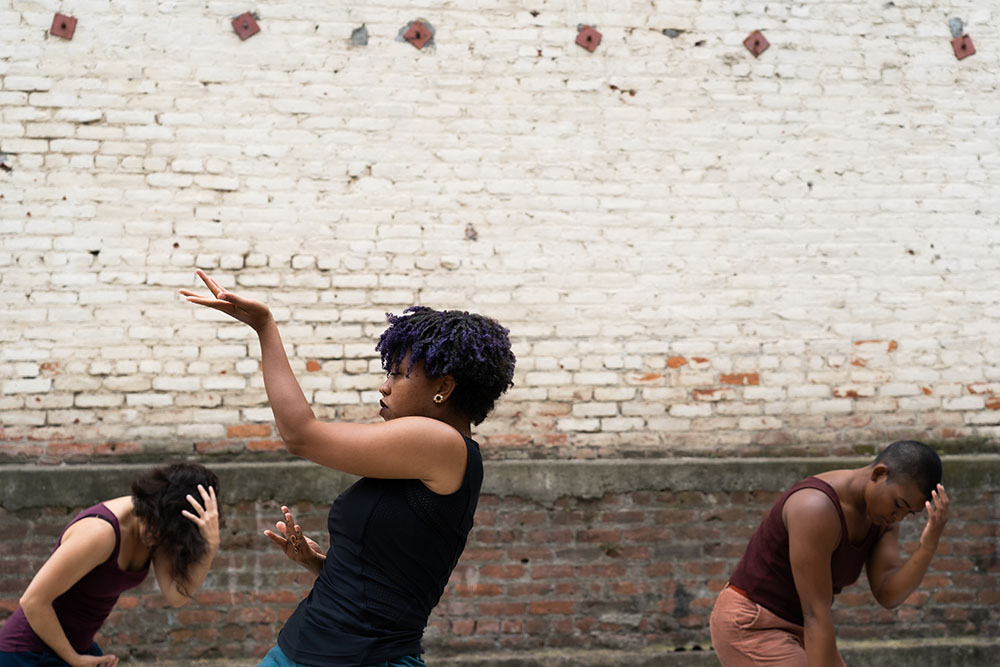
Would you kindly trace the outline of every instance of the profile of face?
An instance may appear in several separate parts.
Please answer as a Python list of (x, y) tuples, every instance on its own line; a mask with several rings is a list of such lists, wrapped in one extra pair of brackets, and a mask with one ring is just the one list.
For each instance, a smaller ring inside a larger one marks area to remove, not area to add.
[(431, 378), (426, 375), (423, 362), (418, 362), (407, 372), (410, 357), (408, 353), (400, 362), (397, 367), (388, 371), (384, 382), (380, 385), (379, 390), (382, 396), (380, 403), (381, 408), (379, 414), (385, 421), (406, 416), (431, 416), (436, 407), (434, 397), (441, 389), (441, 378)]
[(868, 518), (874, 523), (887, 528), (909, 516), (921, 513), (924, 509), (926, 498), (915, 481), (902, 476), (898, 481), (890, 479), (889, 471), (884, 464), (878, 464), (873, 469), (865, 494)]

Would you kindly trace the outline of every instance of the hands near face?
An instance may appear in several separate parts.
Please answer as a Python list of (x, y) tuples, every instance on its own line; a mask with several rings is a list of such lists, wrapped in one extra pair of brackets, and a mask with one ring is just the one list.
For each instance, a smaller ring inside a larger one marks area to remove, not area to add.
[(932, 501), (926, 501), (925, 505), (928, 515), (927, 523), (920, 536), (920, 545), (932, 552), (936, 551), (940, 537), (947, 522), (949, 510), (949, 498), (943, 485), (938, 484), (936, 489), (932, 492)]
[(196, 513), (186, 510), (182, 510), (182, 515), (197, 525), (201, 534), (212, 549), (217, 549), (220, 541), (218, 519), (219, 518), (217, 501), (214, 488), (210, 486), (207, 491), (200, 483), (197, 488), (201, 496), (203, 504), (200, 504), (190, 493), (185, 497), (193, 507)]
[(270, 530), (265, 530), (264, 534), (275, 544), (280, 547), (288, 558), (302, 565), (317, 575), (324, 559), (325, 554), (317, 543), (303, 534), (300, 526), (295, 523), (292, 514), (287, 506), (282, 506), (281, 510), (285, 521), (276, 522), (276, 527), (280, 535)]
[(214, 298), (205, 297), (186, 289), (178, 290), (189, 302), (209, 307), (220, 311), (252, 327), (255, 331), (259, 331), (271, 318), (271, 314), (267, 306), (261, 302), (239, 296), (230, 292), (226, 292), (215, 280), (207, 276), (205, 272), (199, 269), (196, 273), (211, 291)]

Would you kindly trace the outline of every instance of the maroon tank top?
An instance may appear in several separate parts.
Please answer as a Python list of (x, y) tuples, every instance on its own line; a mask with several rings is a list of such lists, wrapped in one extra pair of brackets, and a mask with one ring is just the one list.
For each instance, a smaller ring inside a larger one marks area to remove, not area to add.
[(846, 586), (857, 580), (871, 550), (881, 536), (881, 529), (873, 524), (860, 544), (851, 544), (844, 515), (836, 492), (830, 484), (816, 477), (809, 477), (788, 489), (776, 502), (752, 536), (746, 551), (736, 567), (730, 579), (732, 585), (743, 590), (750, 599), (785, 620), (798, 625), (804, 624), (800, 600), (795, 587), (789, 555), (789, 537), (782, 518), (783, 505), (792, 494), (802, 489), (810, 488), (820, 490), (828, 496), (836, 509), (841, 525), (841, 541), (831, 556), (832, 589), (830, 600)]
[[(72, 647), (79, 653), (85, 652), (92, 644), (93, 638), (113, 608), (121, 592), (139, 585), (149, 572), (149, 562), (141, 571), (122, 571), (118, 565), (121, 537), (118, 519), (102, 502), (80, 512), (64, 529), (53, 552), (57, 550), (67, 528), (83, 518), (96, 517), (106, 520), (115, 530), (115, 546), (109, 558), (86, 574), (64, 593), (53, 601), (53, 607), (60, 623)], [(0, 652), (50, 651), (48, 647), (33, 631), (25, 617), (22, 609), (18, 607), (0, 630)]]

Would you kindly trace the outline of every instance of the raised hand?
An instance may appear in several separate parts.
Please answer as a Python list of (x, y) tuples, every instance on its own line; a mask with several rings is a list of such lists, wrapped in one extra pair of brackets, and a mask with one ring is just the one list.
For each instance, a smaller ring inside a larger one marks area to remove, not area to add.
[(211, 291), (213, 298), (205, 297), (187, 289), (178, 290), (189, 302), (209, 307), (220, 311), (250, 326), (257, 332), (272, 318), (269, 309), (264, 303), (251, 299), (241, 297), (231, 292), (227, 292), (212, 278), (199, 268), (196, 273)]
[(932, 492), (932, 501), (928, 501), (924, 504), (928, 514), (927, 523), (921, 534), (920, 545), (932, 551), (936, 551), (940, 537), (947, 522), (949, 510), (949, 498), (943, 485), (938, 484), (936, 489)]
[(199, 503), (190, 493), (186, 497), (194, 509), (194, 513), (187, 510), (182, 510), (182, 515), (198, 525), (199, 531), (211, 548), (217, 548), (219, 543), (218, 506), (214, 488), (210, 486), (207, 491), (200, 483), (197, 487), (203, 502)]
[(317, 543), (303, 534), (300, 526), (296, 524), (288, 506), (282, 506), (281, 510), (285, 521), (278, 521), (275, 525), (280, 534), (265, 529), (264, 534), (275, 544), (280, 547), (288, 558), (299, 563), (317, 575), (324, 559), (325, 561), (325, 554)]

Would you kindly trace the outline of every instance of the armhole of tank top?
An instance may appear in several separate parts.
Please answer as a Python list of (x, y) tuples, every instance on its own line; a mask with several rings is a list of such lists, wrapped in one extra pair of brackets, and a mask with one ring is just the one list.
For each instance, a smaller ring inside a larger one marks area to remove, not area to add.
[[(839, 505), (839, 499), (831, 496), (827, 489), (814, 486), (802, 486), (787, 495), (782, 505), (782, 523), (784, 526), (784, 517), (783, 519), (784, 506), (794, 494), (804, 490), (815, 490), (823, 494), (830, 502), (833, 506), (837, 514), (839, 521), (841, 533), (841, 537), (835, 550), (840, 548), (846, 538), (850, 544), (849, 535), (847, 529), (846, 520), (843, 513), (843, 509)], [(825, 484), (832, 490), (832, 486), (823, 480), (813, 477), (808, 478), (809, 479), (816, 479)], [(835, 489), (833, 490), (834, 497), (836, 495)], [(787, 525), (785, 529), (787, 533)]]
[(111, 526), (115, 533), (115, 545), (108, 562), (113, 562), (117, 565), (117, 559), (120, 552), (121, 542), (121, 536), (120, 527), (108, 517), (98, 513), (91, 513), (80, 517), (80, 519), (91, 518), (99, 518), (103, 520)]
[(117, 558), (120, 552), (121, 540), (120, 528), (106, 516), (96, 512), (92, 512), (78, 517), (64, 528), (57, 541), (56, 548), (62, 545), (63, 538), (65, 534), (66, 530), (80, 521), (87, 518), (98, 518), (103, 520), (111, 526), (115, 533), (115, 545), (107, 562), (114, 561), (117, 565)]
[(466, 451), (466, 466), (462, 481), (458, 489), (449, 494), (439, 494), (431, 489), (421, 480), (416, 480), (427, 492), (438, 498), (445, 498), (454, 497), (468, 487), (470, 482), (470, 468), (472, 456), (472, 448), (475, 443), (472, 439), (460, 434), (465, 445)]

